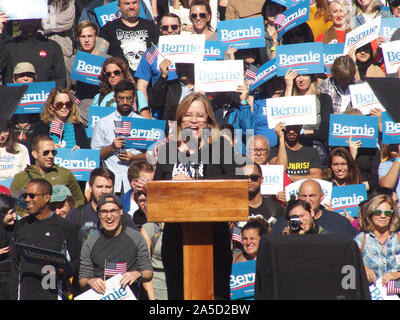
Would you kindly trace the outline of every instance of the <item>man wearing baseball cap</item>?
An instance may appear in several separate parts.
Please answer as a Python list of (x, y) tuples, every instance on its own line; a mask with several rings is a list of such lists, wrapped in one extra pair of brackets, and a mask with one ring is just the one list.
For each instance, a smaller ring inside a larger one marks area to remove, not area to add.
[(72, 194), (69, 188), (64, 185), (54, 185), (52, 188), (52, 195), (50, 201), (50, 210), (65, 219), (67, 215), (70, 210), (75, 207), (75, 202), (72, 196)]
[(101, 294), (104, 294), (106, 289), (105, 280), (119, 273), (123, 274), (120, 281), (122, 286), (129, 285), (137, 297), (139, 292), (138, 282), (149, 282), (152, 278), (153, 270), (149, 255), (148, 247), (144, 238), (138, 231), (126, 226), (121, 223), (121, 218), (123, 214), (122, 206), (119, 196), (109, 193), (102, 195), (97, 203), (97, 211), (101, 225), (101, 231), (93, 235), (85, 241), (82, 248), (80, 261), (79, 280), (82, 289), (92, 289)]

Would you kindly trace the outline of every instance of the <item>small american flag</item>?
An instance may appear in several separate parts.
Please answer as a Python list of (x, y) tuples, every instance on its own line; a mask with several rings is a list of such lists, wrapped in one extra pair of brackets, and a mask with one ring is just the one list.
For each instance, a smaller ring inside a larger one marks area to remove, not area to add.
[(61, 136), (63, 131), (64, 123), (60, 121), (56, 120), (51, 121), (50, 132), (51, 133)]
[(249, 65), (246, 71), (245, 72), (245, 76), (246, 76), (251, 79), (253, 80), (257, 77), (256, 76), (258, 70), (257, 66), (253, 65), (254, 64), (249, 64)]
[(118, 274), (125, 274), (123, 273), (127, 272), (127, 263), (125, 262), (122, 263), (106, 262), (105, 269), (105, 275), (106, 277), (110, 277), (114, 276)]
[(279, 14), (274, 17), (274, 24), (280, 26), (278, 27), (282, 27), (286, 18), (286, 16), (282, 14)]
[(242, 239), (241, 230), (238, 226), (234, 225), (232, 231), (232, 241), (236, 241), (237, 242), (242, 243)]
[(115, 123), (115, 132), (118, 134), (125, 135), (129, 135), (131, 130), (131, 122), (127, 121), (114, 121)]
[(157, 49), (153, 44), (147, 52), (145, 56), (146, 60), (151, 64), (154, 62), (159, 53), (158, 49)]
[(400, 294), (400, 280), (392, 280), (387, 283), (387, 295), (391, 295)]

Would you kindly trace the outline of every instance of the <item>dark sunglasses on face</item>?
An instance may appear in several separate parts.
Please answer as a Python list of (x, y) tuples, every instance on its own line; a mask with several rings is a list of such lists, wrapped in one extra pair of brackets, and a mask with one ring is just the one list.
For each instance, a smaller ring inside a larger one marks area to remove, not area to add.
[(54, 109), (59, 110), (61, 110), (64, 106), (68, 109), (72, 109), (72, 104), (73, 106), (72, 102), (68, 101), (66, 102), (58, 102), (53, 105)]
[(203, 13), (195, 14), (197, 13), (193, 13), (189, 16), (193, 19), (197, 19), (197, 17), (200, 17), (200, 19), (205, 19), (207, 15), (205, 14), (207, 13)]
[(46, 150), (42, 152), (43, 156), (48, 156), (50, 153), (54, 156), (58, 155), (57, 154), (57, 150)]
[(46, 193), (35, 194), (33, 193), (25, 193), (20, 196), (24, 199), (26, 199), (28, 196), (30, 199), (34, 199), (36, 196), (41, 195), (45, 195)]
[(391, 215), (395, 212), (392, 210), (386, 210), (374, 209), (373, 212), (374, 215), (377, 216), (381, 216), (382, 213), (387, 217), (393, 216)]
[(120, 70), (116, 70), (111, 72), (106, 72), (105, 74), (107, 78), (111, 77), (112, 73), (114, 76), (117, 76), (121, 74), (121, 71)]
[(165, 25), (161, 26), (161, 30), (165, 32), (169, 30), (170, 27), (173, 31), (174, 31), (178, 30), (179, 26), (180, 25), (175, 24), (173, 25)]
[(254, 174), (250, 174), (252, 175), (244, 175), (242, 176), (244, 180), (245, 179), (249, 179), (253, 182), (257, 182), (260, 178), (260, 175)]

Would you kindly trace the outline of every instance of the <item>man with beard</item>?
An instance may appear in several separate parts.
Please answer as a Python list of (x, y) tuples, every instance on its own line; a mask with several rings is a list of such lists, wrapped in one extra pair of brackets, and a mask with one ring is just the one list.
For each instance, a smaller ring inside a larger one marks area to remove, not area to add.
[[(313, 147), (304, 145), (299, 140), (302, 125), (293, 125), (291, 126), (286, 126), (284, 133), (284, 140), (287, 157), (287, 164), (286, 172), (289, 176), (292, 182), (304, 179), (314, 178), (321, 179), (322, 170), (321, 170), (319, 154)], [(279, 149), (277, 146), (271, 149), (270, 157), (268, 162), (275, 165)]]
[(115, 174), (115, 183), (114, 188), (116, 193), (127, 193), (131, 188), (127, 174), (130, 163), (134, 160), (141, 160), (146, 158), (146, 152), (134, 149), (125, 149), (125, 138), (116, 133), (116, 127), (115, 123), (121, 121), (123, 116), (127, 117), (144, 118), (133, 111), (133, 105), (136, 95), (135, 96), (136, 89), (134, 84), (127, 80), (122, 80), (115, 86), (114, 93), (115, 100), (117, 103), (117, 110), (109, 115), (99, 120), (94, 129), (91, 142), (91, 148), (100, 150), (100, 158), (108, 169), (109, 169)]
[(13, 71), (16, 65), (21, 62), (29, 62), (34, 66), (36, 73), (36, 81), (40, 82), (49, 81), (56, 81), (56, 87), (65, 87), (66, 83), (66, 70), (62, 51), (60, 46), (54, 41), (46, 38), (38, 31), (41, 26), (41, 19), (20, 20), (19, 23), (21, 34), (6, 44), (4, 42), (3, 30), (6, 22), (9, 22), (4, 12), (0, 12), (0, 67), (3, 71), (3, 75), (6, 83), (12, 83)]

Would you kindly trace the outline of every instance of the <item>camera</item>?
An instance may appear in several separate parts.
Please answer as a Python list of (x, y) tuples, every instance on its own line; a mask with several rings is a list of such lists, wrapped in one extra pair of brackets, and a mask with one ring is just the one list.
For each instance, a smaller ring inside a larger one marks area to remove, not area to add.
[(289, 229), (291, 233), (298, 233), (301, 229), (301, 223), (300, 219), (298, 215), (294, 215), (289, 218)]

